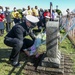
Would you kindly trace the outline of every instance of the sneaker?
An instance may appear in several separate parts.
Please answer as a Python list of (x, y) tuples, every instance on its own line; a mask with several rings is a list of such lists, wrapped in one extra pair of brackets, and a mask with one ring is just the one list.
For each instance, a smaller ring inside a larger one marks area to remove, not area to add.
[(21, 64), (18, 62), (14, 62), (13, 61), (12, 66), (17, 67), (21, 67)]

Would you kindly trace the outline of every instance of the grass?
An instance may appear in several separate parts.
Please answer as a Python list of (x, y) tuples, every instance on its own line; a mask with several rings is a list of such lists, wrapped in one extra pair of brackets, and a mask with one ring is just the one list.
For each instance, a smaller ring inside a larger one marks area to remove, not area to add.
[[(67, 54), (73, 53), (74, 52), (75, 54), (75, 49), (73, 44), (72, 46), (72, 42), (66, 37), (59, 45), (61, 51)], [(63, 39), (64, 34), (65, 36), (65, 31), (63, 30), (60, 32)]]
[[(67, 55), (70, 55), (70, 57), (74, 63), (73, 65), (73, 69), (74, 75), (75, 75), (75, 45), (73, 45), (71, 41), (66, 37), (62, 42), (62, 43), (59, 44), (59, 47), (61, 51), (62, 52)], [(61, 33), (62, 38), (65, 34), (65, 31), (63, 29), (61, 32)]]
[(4, 38), (6, 34), (6, 33), (5, 31), (3, 36), (0, 36), (0, 48), (9, 48), (3, 43), (4, 39)]
[[(22, 62), (22, 67), (20, 68), (15, 68), (9, 64), (8, 63), (8, 59), (11, 51), (10, 47), (7, 46), (3, 43), (4, 37), (6, 34), (6, 33), (5, 31), (3, 36), (0, 36), (0, 75), (25, 75), (26, 71), (25, 69), (24, 71), (25, 64), (26, 66), (26, 61), (27, 61), (24, 56), (24, 55), (23, 53), (21, 57), (20, 55), (21, 64)], [(60, 51), (66, 54), (72, 54), (73, 52), (73, 55), (71, 55), (71, 58), (74, 62), (74, 64), (75, 64), (75, 49), (74, 47), (68, 38), (67, 37), (61, 42), (63, 43), (59, 43), (59, 47)], [(62, 30), (61, 33), (62, 36), (66, 33)], [(73, 67), (73, 68), (75, 72), (75, 65)], [(42, 50), (42, 49), (41, 48), (41, 50)]]

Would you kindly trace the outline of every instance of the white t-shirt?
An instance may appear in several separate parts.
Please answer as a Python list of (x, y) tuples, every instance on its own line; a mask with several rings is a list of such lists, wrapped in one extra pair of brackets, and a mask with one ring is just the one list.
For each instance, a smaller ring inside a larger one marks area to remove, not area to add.
[(28, 15), (28, 14), (27, 10), (26, 10), (21, 13), (24, 15)]
[(54, 19), (57, 18), (58, 15), (56, 11), (54, 14)]

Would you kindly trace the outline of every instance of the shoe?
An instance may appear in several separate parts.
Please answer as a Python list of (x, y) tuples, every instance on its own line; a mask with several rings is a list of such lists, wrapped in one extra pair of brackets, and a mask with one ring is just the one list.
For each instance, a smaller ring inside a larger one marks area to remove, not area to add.
[(21, 67), (21, 64), (18, 62), (14, 62), (13, 61), (12, 66), (17, 67)]

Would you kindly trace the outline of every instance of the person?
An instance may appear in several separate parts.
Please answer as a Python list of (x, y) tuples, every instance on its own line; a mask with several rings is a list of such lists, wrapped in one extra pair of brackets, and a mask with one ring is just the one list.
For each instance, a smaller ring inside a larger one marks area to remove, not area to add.
[(15, 12), (15, 16), (14, 20), (15, 24), (17, 24), (21, 22), (21, 19), (19, 15), (20, 15), (19, 12)]
[(4, 7), (0, 6), (0, 36), (3, 36), (4, 32), (4, 27), (5, 29), (4, 25), (4, 21), (5, 17), (3, 12), (3, 8)]
[(43, 24), (44, 30), (46, 30), (46, 16), (49, 16), (50, 18), (51, 15), (48, 9), (47, 8), (43, 14), (44, 15), (43, 22), (44, 26)]
[(25, 21), (26, 15), (28, 15), (27, 9), (24, 8), (22, 12), (22, 22)]
[(34, 10), (33, 8), (33, 12), (34, 16), (39, 17), (39, 11), (37, 6), (36, 5)]
[(6, 24), (6, 32), (9, 32), (11, 29), (11, 14), (9, 10), (9, 7), (5, 7), (6, 9), (4, 13), (5, 14)]
[[(34, 42), (35, 38), (34, 34), (33, 34), (31, 29), (35, 27), (36, 24), (34, 23), (36, 23), (40, 20), (38, 18), (31, 15), (27, 15), (26, 17), (26, 21), (17, 25), (15, 25), (5, 37), (4, 42), (7, 46), (9, 46), (13, 48), (11, 54), (9, 58), (9, 60), (13, 66), (17, 67), (21, 65), (20, 64), (18, 60), (19, 60), (19, 56), (20, 52), (23, 48), (27, 48), (26, 49), (30, 47)], [(33, 40), (27, 39), (25, 37), (26, 35), (29, 35), (32, 39)]]
[(44, 12), (42, 8), (40, 8), (39, 15), (41, 21), (44, 17), (43, 16), (43, 14)]
[(30, 6), (28, 6), (27, 13), (27, 15), (32, 15), (32, 11)]
[(15, 24), (20, 22), (20, 18), (21, 16), (19, 12), (17, 10), (15, 6), (13, 9), (12, 15), (13, 19), (13, 21)]
[(67, 14), (67, 18), (70, 18), (70, 13), (71, 15), (69, 8), (66, 10)]
[(54, 21), (54, 10), (52, 10), (52, 16), (51, 20)]

